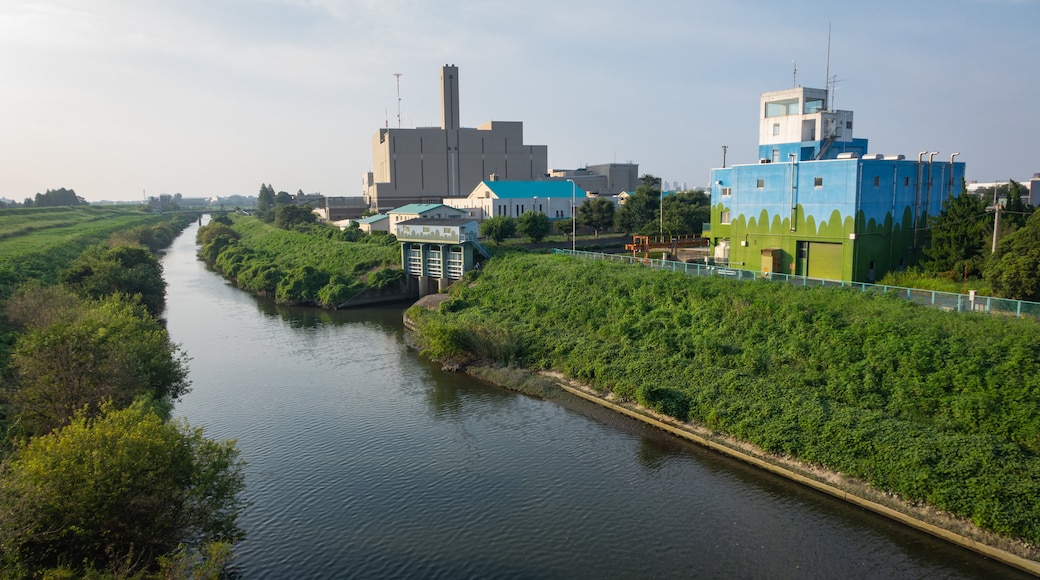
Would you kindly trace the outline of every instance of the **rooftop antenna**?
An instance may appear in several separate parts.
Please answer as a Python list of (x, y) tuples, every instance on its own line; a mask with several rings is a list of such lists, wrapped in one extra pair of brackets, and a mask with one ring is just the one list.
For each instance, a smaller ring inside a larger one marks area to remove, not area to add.
[(829, 72), (830, 56), (831, 34), (831, 23), (829, 23), (828, 26), (827, 52), (826, 61), (825, 88), (829, 94), (830, 86), (830, 76)]
[(797, 88), (797, 65), (796, 60), (792, 60), (793, 66), (793, 88)]
[(400, 130), (401, 126), (401, 107), (400, 84), (400, 78), (402, 75), (402, 73), (392, 73), (396, 78), (397, 88), (398, 114), (397, 112), (398, 127)]
[(835, 110), (833, 105), (834, 97), (834, 93), (838, 88), (839, 83), (844, 81), (846, 79), (838, 79), (836, 74), (830, 80), (830, 89), (828, 90), (828, 94), (830, 101), (829, 110)]

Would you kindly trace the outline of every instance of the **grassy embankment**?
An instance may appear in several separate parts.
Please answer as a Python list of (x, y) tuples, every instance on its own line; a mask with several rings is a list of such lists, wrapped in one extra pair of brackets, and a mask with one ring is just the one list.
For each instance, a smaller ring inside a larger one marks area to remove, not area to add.
[(334, 308), (367, 288), (384, 288), (403, 279), (403, 272), (400, 268), (400, 245), (389, 236), (366, 237), (362, 242), (342, 241), (305, 232), (282, 230), (253, 217), (234, 216), (231, 228), (212, 222), (199, 231), (199, 240), (204, 244), (200, 254), (212, 267), (241, 288), (258, 294), (275, 297), (279, 302), (309, 304)]
[(559, 371), (604, 393), (757, 445), (769, 453), (793, 458), (856, 478), (912, 504), (925, 504), (967, 519), (982, 528), (1035, 546), (1040, 545), (1040, 340), (1040, 327), (1033, 321), (950, 313), (916, 306), (906, 301), (834, 289), (803, 289), (765, 282), (742, 283), (555, 256), (516, 255), (491, 261), (472, 285), (456, 285), (453, 299), (442, 303), (437, 312), (414, 312), (423, 345), (432, 356), (443, 358), (470, 356), (500, 364)]
[(0, 301), (9, 297), (14, 288), (28, 280), (36, 279), (46, 283), (54, 283), (60, 270), (66, 267), (88, 247), (102, 242), (118, 232), (141, 226), (150, 226), (170, 219), (169, 215), (151, 214), (128, 208), (84, 206), (80, 207), (26, 208), (0, 209)]
[(167, 246), (194, 217), (185, 215), (157, 215), (112, 208), (79, 207), (0, 210), (0, 434), (0, 502), (0, 577), (133, 578), (200, 577), (205, 567), (217, 572), (232, 558), (231, 543), (242, 536), (235, 523), (241, 504), (237, 499), (243, 480), (234, 442), (213, 442), (181, 421), (168, 421), (172, 403), (188, 389), (186, 357), (170, 340), (162, 323), (154, 317), (164, 302), (165, 287), (154, 251)]
[[(123, 239), (148, 246), (153, 251), (168, 246), (177, 233), (191, 221), (190, 217), (144, 213), (135, 208), (81, 206), (77, 207), (13, 208), (0, 209), (0, 310), (21, 284), (33, 281), (46, 285), (58, 284), (59, 275), (91, 247), (116, 239)], [(0, 376), (6, 373), (10, 351), (18, 336), (0, 316)]]

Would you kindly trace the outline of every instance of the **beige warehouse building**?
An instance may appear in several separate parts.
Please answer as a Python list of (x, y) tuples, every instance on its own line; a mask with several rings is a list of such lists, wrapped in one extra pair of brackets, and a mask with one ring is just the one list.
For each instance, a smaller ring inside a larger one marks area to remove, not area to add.
[(492, 121), (474, 128), (461, 128), (459, 122), (459, 88), (458, 67), (446, 64), (441, 70), (442, 122), (440, 127), (381, 129), (373, 136), (373, 166), (364, 179), (364, 196), (368, 206), (381, 212), (412, 203), (440, 203), (443, 198), (464, 196), (481, 182), (493, 178), (515, 181), (540, 179), (547, 175), (547, 145), (525, 145), (523, 141), (523, 122)]

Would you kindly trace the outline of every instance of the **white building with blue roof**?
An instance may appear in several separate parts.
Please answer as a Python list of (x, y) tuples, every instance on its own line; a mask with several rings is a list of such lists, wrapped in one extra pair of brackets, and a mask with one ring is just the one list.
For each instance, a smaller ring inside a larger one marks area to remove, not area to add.
[(382, 231), (389, 232), (389, 216), (386, 214), (377, 214), (357, 220), (358, 226), (360, 230), (366, 233), (370, 233), (374, 231)]
[(459, 219), (467, 216), (465, 212), (441, 203), (417, 204), (408, 204), (394, 209), (388, 212), (389, 220), (388, 226), (390, 232), (395, 232), (398, 224), (411, 219), (425, 218), (426, 219)]
[(460, 210), (467, 212), (467, 216), (482, 221), (491, 217), (504, 216), (516, 218), (528, 211), (540, 212), (552, 219), (569, 219), (573, 216), (574, 208), (578, 207), (586, 200), (586, 192), (574, 183), (567, 181), (510, 181), (486, 180), (480, 182), (466, 198), (445, 198), (444, 203)]

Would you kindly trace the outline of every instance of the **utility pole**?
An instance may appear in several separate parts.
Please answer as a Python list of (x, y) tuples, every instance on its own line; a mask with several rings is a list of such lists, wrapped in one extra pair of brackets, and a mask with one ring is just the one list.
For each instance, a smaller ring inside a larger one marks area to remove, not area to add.
[(659, 209), (660, 211), (660, 229), (659, 234), (661, 240), (663, 244), (663, 207), (664, 195), (663, 178), (659, 178), (658, 181), (659, 181), (660, 205)]
[(995, 253), (997, 249), (999, 232), (999, 226), (1001, 211), (1001, 207), (997, 195), (997, 187), (995, 184), (994, 189), (994, 202), (993, 206), (995, 214), (993, 239), (991, 253)]
[(726, 155), (728, 147), (729, 146), (723, 145), (722, 148), (723, 155), (722, 168), (725, 169), (726, 167)]

